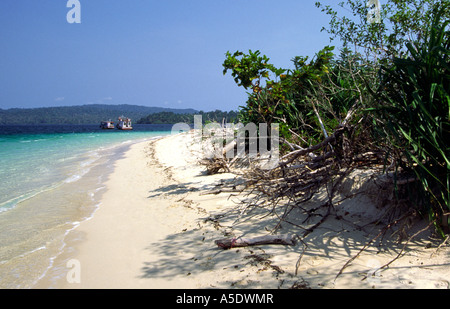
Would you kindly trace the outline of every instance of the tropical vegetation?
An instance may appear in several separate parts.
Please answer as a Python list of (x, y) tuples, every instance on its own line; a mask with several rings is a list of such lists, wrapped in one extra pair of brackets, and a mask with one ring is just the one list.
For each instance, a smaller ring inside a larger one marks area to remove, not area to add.
[(153, 113), (146, 116), (137, 121), (138, 124), (170, 124), (183, 123), (194, 124), (194, 116), (198, 115), (202, 116), (202, 123), (214, 122), (223, 123), (221, 122), (230, 123), (235, 123), (238, 119), (238, 115), (237, 111), (229, 111), (229, 112), (218, 110), (207, 112), (201, 111), (194, 113), (183, 113), (165, 112)]
[[(329, 26), (321, 29), (329, 33), (332, 41), (337, 39), (343, 45), (338, 48), (326, 45), (312, 60), (305, 56), (293, 56), (292, 61), (293, 68), (278, 68), (270, 63), (270, 58), (259, 51), (226, 53), (223, 68), (224, 75), (230, 72), (238, 86), (244, 87), (248, 92), (247, 102), (239, 109), (239, 120), (244, 123), (280, 123), (281, 147), (285, 154), (290, 150), (317, 149), (315, 156), (335, 156), (334, 164), (344, 167), (344, 162), (354, 162), (366, 153), (377, 154), (378, 161), (384, 164), (385, 172), (392, 171), (396, 179), (413, 179), (407, 182), (411, 207), (434, 222), (439, 233), (443, 235), (450, 222), (450, 36), (450, 4), (445, 0), (388, 0), (379, 9), (379, 21), (372, 20), (373, 9), (363, 0), (345, 0), (337, 5), (352, 13), (348, 17), (339, 9), (317, 2), (316, 6), (331, 18)], [(317, 146), (328, 145), (325, 149)]]

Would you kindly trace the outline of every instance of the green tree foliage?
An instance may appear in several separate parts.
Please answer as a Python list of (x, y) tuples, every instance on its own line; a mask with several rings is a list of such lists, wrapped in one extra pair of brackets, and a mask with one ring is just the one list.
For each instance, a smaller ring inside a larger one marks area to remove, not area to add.
[(240, 120), (245, 123), (279, 123), (281, 135), (286, 143), (306, 147), (318, 144), (340, 127), (344, 117), (352, 115), (351, 122), (340, 145), (349, 149), (333, 149), (334, 155), (338, 156), (345, 152), (355, 155), (370, 152), (384, 153), (384, 161), (396, 167), (394, 174), (416, 175), (414, 194), (419, 195), (421, 202), (412, 206), (422, 205), (421, 212), (425, 209), (434, 222), (448, 221), (450, 208), (450, 92), (449, 32), (450, 4), (441, 0), (388, 0), (380, 7), (380, 22), (374, 22), (369, 18), (371, 9), (365, 0), (347, 0), (339, 3), (352, 16), (345, 16), (330, 6), (325, 6), (317, 1), (316, 6), (331, 17), (329, 27), (324, 29), (333, 39), (338, 38), (345, 44), (339, 54), (335, 54), (333, 47), (325, 46), (311, 61), (307, 57), (297, 56), (292, 59), (293, 69), (278, 69), (269, 63), (270, 59), (258, 51), (245, 54), (239, 51), (232, 54), (228, 51), (223, 66), (225, 75), (229, 70), (237, 84), (249, 90), (246, 105), (241, 107), (239, 113)]
[(196, 113), (184, 113), (178, 114), (171, 112), (165, 112), (153, 113), (146, 116), (137, 121), (138, 124), (167, 124), (186, 123), (190, 124), (194, 123), (194, 115), (201, 115), (203, 123), (212, 122), (220, 122), (225, 121), (225, 123), (232, 123), (237, 122), (238, 117), (238, 113), (235, 111), (226, 112), (219, 110), (209, 112), (205, 112), (201, 111)]
[(229, 52), (226, 53), (226, 59), (223, 65), (224, 69), (223, 72), (224, 76), (228, 70), (232, 70), (232, 75), (238, 86), (243, 86), (245, 89), (258, 87), (261, 83), (263, 79), (269, 79), (269, 72), (276, 74), (278, 76), (285, 71), (281, 69), (276, 69), (273, 65), (268, 63), (270, 59), (266, 55), (261, 55), (260, 51), (253, 52), (250, 50), (248, 54), (244, 54), (243, 52), (237, 51), (233, 54)]
[[(252, 91), (248, 93), (247, 104), (240, 109), (240, 120), (244, 123), (280, 123), (280, 134), (287, 139), (295, 139), (295, 137), (303, 137), (295, 141), (307, 146), (321, 138), (337, 126), (352, 106), (361, 101), (364, 92), (367, 87), (362, 74), (375, 76), (374, 70), (363, 69), (364, 65), (360, 56), (347, 49), (343, 50), (339, 58), (335, 60), (334, 47), (326, 46), (310, 61), (308, 57), (296, 56), (292, 60), (295, 69), (276, 69), (273, 65), (266, 63), (264, 68), (270, 68), (273, 78), (264, 70), (254, 70), (255, 75), (252, 80), (259, 80), (264, 76), (266, 85), (262, 86), (259, 82), (250, 84)], [(226, 68), (225, 73), (230, 69), (238, 85), (243, 85), (241, 76), (251, 76), (235, 70), (242, 67), (238, 58), (230, 60), (231, 53), (227, 53), (227, 61), (222, 65)], [(237, 51), (234, 55), (244, 56), (240, 59), (246, 59), (246, 68), (259, 67), (259, 63), (248, 62), (248, 59), (256, 59)], [(266, 56), (262, 56), (266, 60), (270, 60)]]
[[(329, 27), (324, 27), (322, 30), (330, 34), (331, 39), (339, 39), (343, 42), (344, 46), (354, 48), (354, 52), (359, 51), (367, 57), (386, 60), (392, 57), (400, 57), (406, 53), (405, 44), (411, 41), (422, 41), (432, 20), (433, 12), (442, 5), (446, 1), (440, 0), (395, 0), (381, 1), (380, 12), (380, 22), (375, 22), (371, 20), (369, 15), (374, 9), (367, 0), (346, 0), (338, 3), (339, 10), (331, 5), (324, 5), (319, 2), (315, 2), (317, 7), (330, 16), (330, 20)], [(447, 9), (443, 14), (448, 17), (450, 13)]]
[(401, 156), (398, 160), (398, 167), (415, 174), (419, 180), (420, 202), (428, 212), (433, 219), (450, 210), (450, 56), (450, 33), (448, 29), (450, 19), (445, 17), (445, 7), (434, 16), (434, 22), (424, 35), (423, 40), (407, 43), (408, 57), (394, 59), (393, 65), (382, 68), (382, 84), (378, 93), (380, 97), (380, 106), (377, 111), (385, 124), (382, 128), (390, 143)]

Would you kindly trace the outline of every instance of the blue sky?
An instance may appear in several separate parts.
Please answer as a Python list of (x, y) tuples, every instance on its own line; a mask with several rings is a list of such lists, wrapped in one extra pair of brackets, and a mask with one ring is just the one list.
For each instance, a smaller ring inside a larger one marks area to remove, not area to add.
[[(274, 65), (285, 68), (292, 68), (290, 60), (295, 56), (313, 55), (330, 42), (326, 33), (319, 30), (328, 24), (329, 18), (314, 5), (316, 0), (281, 0), (277, 1), (251, 0), (81, 0), (81, 24), (69, 24), (66, 19), (68, 11), (67, 0), (0, 0), (0, 108), (63, 106), (104, 103), (109, 104), (130, 104), (179, 108), (191, 108), (207, 111), (217, 109), (230, 110), (246, 103), (246, 91), (235, 84), (230, 74), (223, 76), (222, 67), (226, 52), (258, 50), (269, 57)], [(321, 1), (327, 4), (334, 1)]]

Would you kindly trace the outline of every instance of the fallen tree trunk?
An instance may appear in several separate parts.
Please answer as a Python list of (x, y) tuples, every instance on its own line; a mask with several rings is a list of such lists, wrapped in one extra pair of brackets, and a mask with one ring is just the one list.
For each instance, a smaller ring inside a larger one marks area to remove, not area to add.
[(260, 245), (267, 245), (271, 244), (284, 245), (289, 245), (294, 246), (297, 242), (297, 235), (291, 234), (287, 234), (283, 235), (269, 235), (251, 238), (229, 238), (217, 240), (215, 242), (217, 246), (223, 249), (228, 249), (238, 247), (242, 247)]

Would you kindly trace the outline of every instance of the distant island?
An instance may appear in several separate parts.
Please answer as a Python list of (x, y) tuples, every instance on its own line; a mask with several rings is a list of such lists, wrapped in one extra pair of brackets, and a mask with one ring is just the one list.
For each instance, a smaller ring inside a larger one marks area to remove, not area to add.
[[(189, 122), (193, 115), (198, 114), (204, 114), (204, 121), (211, 120), (221, 121), (223, 115), (228, 115), (229, 112), (218, 111), (205, 113), (194, 109), (178, 109), (158, 107), (148, 107), (128, 104), (116, 105), (93, 104), (91, 105), (69, 106), (53, 107), (31, 108), (22, 108), (0, 109), (0, 125), (25, 125), (48, 124), (97, 124), (104, 120), (116, 120), (119, 116), (123, 115), (132, 119), (134, 123), (143, 123), (166, 124), (182, 122)], [(235, 111), (229, 115), (238, 115)]]
[(164, 124), (187, 123), (194, 123), (194, 115), (201, 115), (203, 123), (212, 122), (222, 122), (223, 120), (227, 123), (233, 123), (238, 121), (238, 112), (234, 111), (225, 112), (220, 110), (216, 110), (214, 111), (206, 112), (200, 111), (193, 113), (179, 113), (164, 111), (165, 112), (153, 113), (148, 115), (142, 118), (135, 123), (140, 124)]

